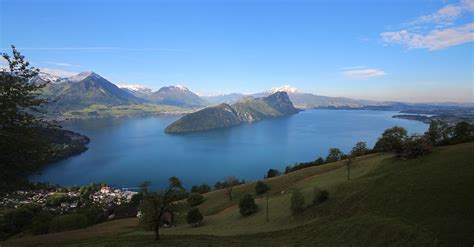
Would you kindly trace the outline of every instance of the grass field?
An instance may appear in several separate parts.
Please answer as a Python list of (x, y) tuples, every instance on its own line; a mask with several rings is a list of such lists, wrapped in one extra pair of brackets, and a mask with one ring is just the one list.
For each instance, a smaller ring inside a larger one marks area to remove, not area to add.
[[(412, 160), (399, 160), (387, 154), (376, 154), (360, 157), (354, 162), (351, 171), (351, 180), (347, 182), (347, 171), (343, 161), (320, 166), (303, 169), (286, 175), (264, 180), (271, 188), (269, 195), (269, 221), (265, 222), (265, 197), (257, 197), (259, 209), (257, 213), (248, 217), (241, 217), (238, 212), (237, 202), (246, 192), (254, 193), (254, 182), (234, 187), (234, 198), (231, 202), (223, 190), (215, 191), (205, 194), (205, 202), (199, 206), (205, 217), (204, 224), (196, 229), (183, 223), (178, 215), (178, 227), (163, 229), (163, 239), (157, 243), (153, 241), (153, 233), (143, 231), (138, 228), (136, 219), (127, 219), (108, 222), (82, 230), (21, 238), (2, 243), (2, 246), (19, 246), (23, 245), (42, 246), (66, 245), (71, 246), (153, 246), (157, 244), (165, 246), (276, 246), (300, 245), (321, 246), (473, 246), (474, 240), (474, 142), (437, 148), (430, 155)], [(302, 189), (307, 204), (304, 213), (292, 217), (289, 209), (291, 193), (294, 188)], [(330, 199), (322, 204), (312, 205), (314, 186), (328, 190)]]

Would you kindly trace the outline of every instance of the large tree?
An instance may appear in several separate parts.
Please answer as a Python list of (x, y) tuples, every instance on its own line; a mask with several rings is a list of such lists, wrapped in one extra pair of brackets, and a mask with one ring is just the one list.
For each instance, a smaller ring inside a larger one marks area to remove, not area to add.
[(42, 135), (45, 129), (56, 127), (45, 120), (41, 107), (48, 102), (46, 99), (40, 97), (40, 91), (47, 83), (32, 83), (31, 79), (38, 75), (39, 70), (31, 66), (14, 46), (12, 46), (12, 56), (3, 52), (2, 57), (8, 62), (8, 67), (0, 69), (0, 169), (0, 186), (5, 189), (19, 181), (23, 181), (23, 177), (27, 174), (37, 169), (39, 164), (52, 155), (53, 150), (51, 145)]
[(398, 155), (402, 153), (403, 151), (403, 144), (405, 140), (408, 136), (407, 130), (401, 127), (397, 126), (393, 127), (385, 130), (381, 137), (380, 137), (375, 145), (374, 150), (376, 151), (380, 151), (393, 152)]
[(162, 191), (156, 192), (149, 192), (145, 194), (139, 209), (142, 211), (143, 215), (141, 221), (147, 226), (153, 229), (155, 233), (155, 240), (159, 240), (159, 230), (161, 223), (163, 217), (165, 213), (172, 213), (175, 209), (172, 203), (183, 198), (185, 194), (185, 190), (182, 185), (181, 181), (175, 177), (170, 177), (169, 180), (169, 184), (167, 188)]
[(329, 153), (326, 159), (326, 162), (334, 162), (342, 159), (344, 155), (344, 154), (340, 149), (336, 148), (331, 148), (329, 151)]

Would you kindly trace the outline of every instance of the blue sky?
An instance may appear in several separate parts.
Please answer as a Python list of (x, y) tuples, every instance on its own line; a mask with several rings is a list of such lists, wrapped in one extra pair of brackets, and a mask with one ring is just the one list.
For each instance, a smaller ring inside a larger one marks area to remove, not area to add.
[(77, 1), (44, 1), (0, 0), (0, 48), (4, 53), (12, 43), (37, 67), (55, 74), (66, 75), (83, 71), (95, 71), (115, 83), (143, 85), (155, 89), (167, 85), (181, 84), (200, 94), (215, 94), (237, 92), (257, 92), (276, 86), (289, 84), (302, 91), (331, 96), (344, 96), (377, 100), (473, 102), (474, 72), (474, 0), (449, 1), (417, 0), (386, 1), (382, 0), (350, 1), (265, 1), (261, 0), (195, 1), (170, 0), (166, 1), (107, 1), (103, 0)]

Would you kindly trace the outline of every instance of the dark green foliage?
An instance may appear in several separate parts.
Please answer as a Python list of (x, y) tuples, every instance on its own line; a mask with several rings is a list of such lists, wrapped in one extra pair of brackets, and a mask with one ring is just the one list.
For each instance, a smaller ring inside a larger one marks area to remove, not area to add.
[(375, 145), (374, 150), (378, 152), (382, 151), (387, 152), (392, 152), (398, 155), (402, 153), (403, 151), (403, 143), (404, 141), (407, 137), (407, 130), (401, 127), (396, 126), (389, 129), (386, 129)]
[(435, 119), (431, 121), (428, 131), (424, 133), (429, 139), (433, 145), (444, 145), (448, 144), (451, 138), (452, 133), (452, 129), (446, 122), (439, 120)]
[(318, 188), (316, 188), (315, 187), (314, 192), (313, 204), (317, 204), (321, 203), (325, 201), (329, 198), (329, 192), (326, 190), (322, 190)]
[(51, 222), (53, 218), (53, 215), (48, 211), (44, 210), (40, 212), (33, 218), (31, 229), (32, 233), (36, 235), (41, 234), (45, 234), (49, 232), (50, 221)]
[(266, 193), (269, 189), (270, 189), (268, 185), (261, 181), (259, 181), (256, 183), (255, 190), (256, 194), (259, 195)]
[(141, 185), (140, 183), (139, 189), (140, 187), (140, 193), (143, 194), (147, 194), (150, 186), (151, 184), (151, 182), (149, 181), (144, 181)]
[(129, 203), (131, 205), (129, 206), (137, 207), (139, 206), (141, 201), (143, 198), (143, 193), (139, 192), (141, 193), (134, 194), (131, 199)]
[(190, 193), (187, 199), (187, 203), (188, 201), (189, 205), (194, 206), (201, 204), (204, 200), (204, 198), (201, 194), (197, 193)]
[(246, 216), (250, 215), (254, 213), (258, 210), (258, 208), (252, 195), (250, 194), (245, 194), (241, 200), (240, 199), (239, 205), (240, 213), (242, 216)]
[(340, 149), (336, 148), (331, 148), (329, 151), (329, 153), (326, 159), (326, 162), (333, 162), (341, 160), (344, 156), (343, 152)]
[(474, 141), (474, 125), (466, 122), (460, 122), (455, 125), (453, 133), (452, 143), (462, 143), (472, 141)]
[(6, 211), (3, 215), (5, 227), (5, 232), (12, 234), (20, 232), (24, 230), (32, 223), (32, 219), (34, 215), (32, 211), (25, 207), (20, 207), (16, 209), (10, 209)]
[(426, 155), (432, 152), (432, 145), (428, 137), (424, 136), (413, 135), (405, 139), (403, 144), (403, 148), (402, 157), (407, 158), (415, 158), (421, 156)]
[(293, 215), (299, 214), (300, 213), (304, 211), (304, 197), (299, 189), (295, 189), (292, 194), (290, 208)]
[(97, 224), (106, 220), (106, 216), (103, 210), (99, 208), (94, 206), (92, 206), (85, 208), (81, 208), (77, 210), (77, 213), (82, 215), (86, 216), (88, 224), (89, 225)]
[(165, 213), (168, 212), (172, 213), (175, 209), (174, 205), (171, 203), (183, 199), (183, 195), (186, 195), (185, 190), (180, 180), (176, 177), (170, 177), (168, 181), (169, 183), (168, 187), (162, 191), (156, 192), (148, 192), (144, 197), (140, 205), (140, 209), (143, 214), (139, 222), (147, 229), (153, 229), (155, 233), (155, 240), (159, 240), (159, 228), (161, 224), (162, 218)]
[(196, 185), (192, 186), (191, 191), (191, 192), (196, 193), (202, 194), (207, 193), (211, 191), (211, 187), (207, 184), (202, 184), (200, 185)]
[(52, 148), (50, 143), (41, 138), (41, 130), (45, 128), (54, 128), (37, 113), (41, 113), (41, 106), (48, 102), (47, 100), (39, 97), (39, 92), (46, 84), (29, 83), (30, 80), (38, 74), (39, 70), (32, 67), (16, 49), (12, 45), (12, 57), (7, 54), (2, 54), (3, 58), (8, 61), (8, 70), (0, 69), (0, 151), (0, 186), (1, 190), (6, 190), (18, 184), (18, 181), (22, 181), (23, 176), (34, 171), (38, 168), (39, 164), (52, 155)]
[(367, 147), (367, 146), (366, 142), (359, 142), (352, 148), (351, 152), (351, 156), (354, 157), (361, 156), (366, 154), (370, 151)]
[(186, 218), (187, 223), (194, 227), (198, 226), (202, 221), (203, 219), (203, 217), (201, 213), (197, 207), (192, 207), (188, 212)]
[(88, 218), (84, 215), (80, 214), (65, 214), (67, 215), (62, 215), (54, 217), (51, 221), (49, 229), (49, 232), (58, 232), (77, 229), (83, 228), (88, 226), (89, 222)]
[(280, 171), (279, 171), (275, 169), (269, 169), (267, 173), (266, 178), (269, 178), (279, 176), (281, 175)]
[(46, 204), (49, 206), (58, 206), (63, 202), (70, 202), (71, 200), (71, 198), (65, 193), (55, 193), (55, 194), (48, 196), (48, 198), (46, 200)]
[(326, 163), (322, 157), (320, 157), (315, 160), (310, 162), (308, 162), (298, 163), (291, 166), (287, 166), (285, 170), (285, 174), (299, 170), (305, 168), (309, 167), (322, 165)]

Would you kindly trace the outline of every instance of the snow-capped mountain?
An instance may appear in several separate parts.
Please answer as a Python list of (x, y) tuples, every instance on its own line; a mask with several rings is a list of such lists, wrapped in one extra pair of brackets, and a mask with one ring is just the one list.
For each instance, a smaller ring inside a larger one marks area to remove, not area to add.
[(146, 99), (147, 98), (152, 94), (152, 89), (140, 85), (126, 84), (117, 84), (117, 86), (121, 89), (130, 93), (138, 97)]
[(263, 93), (272, 94), (278, 92), (285, 92), (290, 94), (294, 94), (299, 92), (298, 90), (290, 85), (285, 85), (278, 87), (274, 87), (269, 90), (264, 91)]

